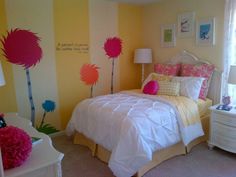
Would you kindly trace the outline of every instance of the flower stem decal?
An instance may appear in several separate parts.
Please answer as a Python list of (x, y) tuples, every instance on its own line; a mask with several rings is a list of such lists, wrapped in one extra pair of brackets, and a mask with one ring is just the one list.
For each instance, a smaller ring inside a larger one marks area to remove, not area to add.
[(44, 132), (42, 133), (49, 134), (54, 133), (60, 131), (58, 130), (54, 127), (49, 124), (45, 124), (45, 118), (47, 113), (49, 112), (53, 112), (55, 110), (56, 106), (55, 102), (50, 100), (45, 100), (43, 104), (42, 103), (42, 107), (44, 110), (43, 116), (39, 127), (37, 127), (37, 130), (40, 132)]
[(42, 57), (42, 50), (39, 44), (40, 39), (36, 35), (36, 34), (30, 31), (26, 30), (22, 30), (18, 28), (9, 32), (8, 32), (6, 37), (3, 37), (3, 41), (2, 39), (1, 42), (3, 46), (2, 50), (4, 54), (4, 55), (10, 63), (22, 66), (25, 68), (27, 81), (28, 91), (28, 98), (30, 103), (31, 109), (31, 120), (34, 127), (35, 121), (35, 108), (33, 100), (32, 89), (32, 84), (31, 84), (29, 68), (36, 65), (38, 63), (39, 63)]
[(85, 64), (81, 67), (80, 71), (80, 75), (81, 79), (86, 85), (90, 85), (91, 86), (90, 97), (93, 97), (93, 87), (96, 83), (98, 80), (99, 76), (98, 69), (100, 68), (93, 64)]
[(112, 59), (112, 65), (111, 82), (111, 94), (113, 94), (113, 86), (114, 78), (113, 80), (114, 74), (114, 60), (121, 54), (122, 50), (122, 43), (121, 39), (117, 37), (112, 37), (114, 38), (108, 38), (104, 44), (104, 49), (106, 53), (106, 55), (110, 58), (108, 59)]
[(40, 125), (41, 127), (44, 123), (45, 118), (46, 114), (46, 113), (51, 112), (53, 112), (54, 111), (56, 106), (55, 104), (56, 103), (50, 100), (45, 100), (45, 101), (42, 105), (42, 106), (44, 110), (44, 112), (42, 120)]

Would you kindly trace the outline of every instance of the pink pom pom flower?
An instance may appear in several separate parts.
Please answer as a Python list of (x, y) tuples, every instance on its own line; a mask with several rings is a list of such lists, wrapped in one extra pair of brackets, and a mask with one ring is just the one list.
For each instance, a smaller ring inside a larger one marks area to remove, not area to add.
[(151, 80), (153, 81), (150, 81), (144, 86), (143, 91), (144, 94), (156, 95), (159, 89), (159, 85), (157, 81)]
[(0, 145), (2, 154), (3, 164), (4, 169), (8, 169), (13, 168), (19, 166), (29, 157), (30, 153), (32, 150), (32, 146), (31, 137), (24, 131), (23, 130), (16, 127), (10, 126), (6, 126), (8, 127), (1, 128), (0, 131)]

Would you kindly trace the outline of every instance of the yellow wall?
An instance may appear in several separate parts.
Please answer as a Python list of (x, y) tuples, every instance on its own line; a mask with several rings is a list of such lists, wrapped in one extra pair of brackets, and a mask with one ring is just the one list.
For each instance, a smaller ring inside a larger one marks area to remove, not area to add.
[[(0, 107), (0, 112), (17, 112), (17, 108), (15, 92), (13, 77), (12, 65), (5, 60), (5, 58), (3, 61), (2, 51), (0, 50), (1, 57), (1, 61), (4, 74), (6, 85), (2, 87), (0, 87), (0, 96), (1, 100)], [(5, 5), (4, 0), (0, 0), (0, 35), (6, 35), (7, 27), (7, 22), (6, 18)], [(1, 48), (2, 48), (1, 44), (0, 47)]]
[[(58, 129), (61, 127), (60, 122), (58, 95), (55, 61), (55, 54), (53, 16), (53, 0), (26, 0), (22, 1), (12, 0), (5, 0), (5, 4), (7, 17), (8, 30), (17, 28), (22, 29), (26, 29), (30, 30), (38, 35), (41, 39), (39, 44), (43, 52), (41, 60), (38, 64), (30, 68), (30, 74), (32, 90), (33, 99), (35, 107), (35, 115), (36, 125), (39, 125), (39, 121), (41, 121), (44, 111), (42, 107), (42, 103), (46, 100), (50, 100), (54, 101), (56, 105), (56, 109), (52, 112), (48, 113), (46, 117), (46, 122), (49, 123)], [(23, 67), (19, 65), (14, 64), (13, 67), (14, 82), (15, 88), (17, 107), (17, 111), (19, 115), (27, 119), (31, 119), (30, 114), (31, 111), (28, 96), (28, 90), (26, 78), (26, 73)]]
[[(153, 49), (155, 62), (163, 62), (181, 50), (185, 49), (195, 54), (201, 58), (208, 60), (217, 66), (222, 70), (223, 35), (224, 0), (167, 0), (163, 2), (142, 6), (105, 1), (89, 0), (45, 0), (36, 2), (42, 5), (49, 3), (47, 10), (44, 10), (45, 14), (50, 17), (50, 20), (42, 20), (43, 16), (38, 17), (34, 12), (27, 10), (28, 6), (26, 2), (20, 7), (17, 0), (6, 0), (8, 9), (6, 17), (4, 0), (0, 0), (0, 34), (5, 34), (7, 27), (7, 22), (12, 27), (18, 26), (21, 28), (33, 25), (33, 30), (41, 35), (45, 54), (45, 59), (36, 67), (32, 75), (35, 79), (34, 83), (37, 84), (37, 79), (42, 79), (41, 73), (39, 75), (37, 70), (43, 71), (48, 64), (42, 65), (46, 62), (53, 60), (52, 65), (55, 65), (56, 71), (52, 71), (51, 74), (55, 73), (55, 78), (53, 84), (47, 81), (45, 88), (51, 87), (56, 84), (51, 91), (55, 90), (55, 100), (58, 96), (58, 108), (59, 115), (51, 114), (56, 120), (61, 121), (61, 128), (64, 129), (69, 119), (76, 104), (82, 100), (90, 96), (90, 87), (85, 85), (80, 79), (80, 69), (83, 64), (88, 63), (96, 64), (100, 67), (99, 71), (101, 75), (97, 84), (94, 88), (94, 95), (109, 94), (110, 87), (111, 63), (103, 50), (103, 45), (107, 37), (118, 36), (123, 40), (123, 51), (120, 57), (116, 60), (115, 83), (115, 91), (128, 89), (139, 88), (141, 84), (141, 65), (133, 64), (133, 56), (135, 48), (149, 47)], [(160, 30), (161, 24), (177, 24), (177, 18), (180, 13), (193, 11), (196, 15), (196, 19), (212, 17), (216, 17), (216, 45), (212, 47), (200, 47), (195, 45), (195, 35), (189, 38), (179, 38), (177, 35), (176, 47), (172, 48), (160, 48)], [(0, 103), (0, 112), (7, 112), (18, 111), (15, 91), (14, 80), (17, 74), (13, 72), (12, 66), (4, 60), (2, 63), (6, 81), (6, 85), (0, 88), (0, 96), (1, 100), (9, 100)], [(62, 44), (88, 44), (89, 50), (82, 53), (75, 50), (69, 51), (56, 50), (59, 43)], [(17, 16), (12, 15), (12, 9), (18, 9), (19, 15), (25, 7), (24, 15), (28, 18), (22, 22)], [(46, 92), (37, 92), (36, 102), (41, 104), (41, 100), (46, 98), (44, 94), (54, 95), (46, 89)], [(34, 86), (34, 90), (41, 89), (42, 84)], [(150, 64), (146, 73), (154, 71)], [(34, 2), (29, 1), (33, 7)], [(19, 82), (25, 82), (23, 79)], [(10, 19), (9, 22), (5, 19)]]
[[(83, 64), (88, 63), (98, 64), (100, 77), (94, 88), (94, 96), (110, 93), (111, 60), (105, 54), (103, 45), (107, 38), (117, 36), (123, 40), (123, 51), (121, 55), (115, 62), (114, 88), (116, 92), (120, 90), (138, 88), (140, 85), (140, 65), (133, 64), (133, 52), (135, 48), (142, 47), (142, 7), (133, 5), (121, 4), (114, 2), (91, 0), (51, 0), (37, 1), (36, 6), (34, 1), (25, 1), (19, 4), (18, 0), (5, 0), (6, 6), (4, 4), (4, 0), (0, 0), (1, 15), (0, 20), (1, 24), (0, 29), (1, 34), (8, 29), (14, 28), (29, 29), (38, 34), (41, 38), (41, 46), (43, 50), (43, 58), (41, 62), (31, 70), (31, 79), (33, 86), (33, 95), (37, 111), (37, 122), (41, 120), (42, 111), (41, 104), (46, 99), (51, 99), (57, 103), (56, 111), (47, 115), (47, 121), (59, 129), (64, 129), (71, 116), (73, 110), (76, 104), (82, 100), (90, 96), (90, 87), (85, 85), (80, 79), (80, 69)], [(19, 112), (24, 118), (30, 118), (30, 109), (28, 104), (26, 81), (24, 70), (18, 66), (13, 67), (4, 60), (3, 65), (7, 84), (0, 89), (0, 95), (2, 100), (8, 100), (8, 102), (0, 103), (0, 111), (5, 112)], [(61, 49), (57, 51), (58, 45), (69, 44), (77, 45), (84, 44), (88, 46), (89, 50), (82, 52), (75, 50), (70, 51)], [(42, 14), (37, 16), (39, 8)], [(41, 6), (48, 7), (42, 11)], [(48, 18), (43, 21), (46, 15)], [(134, 32), (131, 28), (135, 28)]]
[[(79, 53), (75, 51), (56, 51), (56, 65), (58, 84), (58, 89), (60, 106), (61, 122), (62, 128), (65, 128), (70, 117), (73, 109), (78, 102), (85, 98), (89, 97), (89, 87), (84, 85), (80, 80), (80, 74), (79, 74), (81, 66), (85, 63), (89, 63), (89, 53)], [(70, 0), (70, 2), (63, 0), (54, 0), (54, 17), (55, 39), (55, 47), (59, 43), (66, 43), (89, 44), (89, 35), (88, 0)]]
[(143, 44), (143, 33), (142, 12), (142, 7), (140, 6), (131, 5), (127, 4), (119, 4), (119, 34), (121, 38), (123, 41), (123, 52), (120, 58), (120, 89), (122, 90), (133, 89), (139, 88), (141, 84), (141, 65), (135, 64), (134, 63), (134, 51), (136, 48), (140, 48), (144, 47)]
[[(144, 37), (145, 35), (144, 42), (145, 45), (152, 48), (154, 52), (154, 56), (155, 62), (163, 62), (180, 51), (184, 49), (191, 52), (195, 54), (202, 59), (207, 60), (215, 64), (218, 68), (222, 69), (223, 38), (224, 18), (224, 0), (166, 0), (159, 3), (150, 4), (144, 7)], [(203, 47), (196, 46), (195, 39), (195, 32), (194, 36), (186, 38), (181, 38), (177, 36), (176, 41), (176, 47), (170, 48), (160, 48), (160, 30), (161, 24), (176, 24), (177, 28), (177, 19), (178, 15), (185, 12), (195, 12), (195, 16), (196, 20), (203, 18), (215, 17), (216, 21), (215, 32), (216, 45), (212, 47)], [(149, 72), (153, 71), (153, 67), (149, 67)]]
[[(94, 96), (101, 95), (109, 94), (111, 91), (111, 84), (112, 60), (108, 58), (103, 48), (103, 46), (106, 40), (111, 37), (118, 36), (118, 4), (115, 2), (102, 1), (94, 0), (89, 0), (89, 14), (90, 48), (90, 57), (91, 63), (96, 64), (99, 68), (99, 79), (94, 88)], [(119, 58), (116, 58), (114, 62), (114, 80), (113, 84), (114, 92), (119, 91), (120, 87), (119, 61)]]

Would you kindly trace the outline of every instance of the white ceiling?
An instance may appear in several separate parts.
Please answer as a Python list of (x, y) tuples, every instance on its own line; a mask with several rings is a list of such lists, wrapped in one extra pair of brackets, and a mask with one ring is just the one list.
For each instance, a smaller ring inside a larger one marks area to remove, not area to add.
[(154, 2), (158, 2), (162, 0), (112, 0), (110, 1), (123, 2), (127, 3), (140, 4), (146, 4)]

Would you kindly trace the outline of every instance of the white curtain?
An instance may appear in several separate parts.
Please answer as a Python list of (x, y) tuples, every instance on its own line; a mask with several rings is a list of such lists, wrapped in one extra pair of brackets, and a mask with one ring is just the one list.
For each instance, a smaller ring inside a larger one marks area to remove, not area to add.
[(223, 62), (224, 68), (223, 76), (222, 89), (222, 94), (223, 96), (227, 95), (231, 96), (231, 99), (234, 98), (234, 100), (232, 100), (232, 103), (236, 103), (236, 86), (228, 84), (228, 77), (230, 65), (235, 65), (236, 63), (236, 0), (226, 0), (225, 9), (225, 13), (224, 32), (224, 58)]

